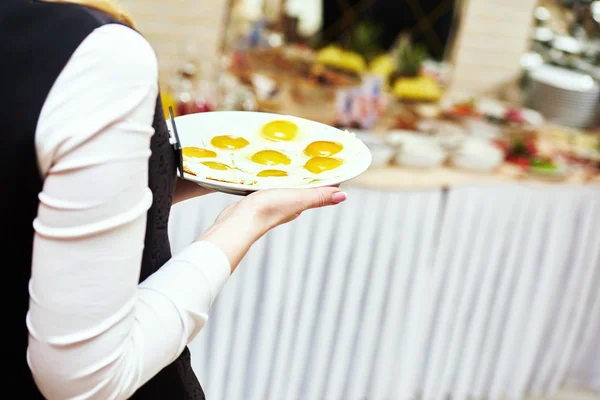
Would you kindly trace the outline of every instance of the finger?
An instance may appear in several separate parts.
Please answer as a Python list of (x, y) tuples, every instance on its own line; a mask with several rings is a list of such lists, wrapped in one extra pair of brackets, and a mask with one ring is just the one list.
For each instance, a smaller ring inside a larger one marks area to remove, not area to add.
[(299, 190), (297, 194), (297, 201), (303, 211), (308, 209), (319, 208), (327, 206), (339, 204), (347, 199), (347, 194), (337, 188), (325, 187), (326, 188), (304, 189)]

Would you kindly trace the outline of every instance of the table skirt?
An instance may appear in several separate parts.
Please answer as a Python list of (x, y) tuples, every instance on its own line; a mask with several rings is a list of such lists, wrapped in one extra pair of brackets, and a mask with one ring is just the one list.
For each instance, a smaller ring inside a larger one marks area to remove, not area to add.
[[(566, 385), (600, 388), (600, 188), (577, 186), (530, 187), (515, 185), (494, 186), (421, 191), (379, 191), (348, 186), (349, 200), (339, 206), (305, 213), (294, 223), (279, 227), (260, 240), (251, 250), (212, 307), (208, 323), (191, 344), (193, 364), (209, 399), (250, 400), (341, 399), (345, 400), (464, 399), (519, 399), (527, 395), (549, 395)], [(173, 251), (181, 250), (212, 223), (219, 212), (237, 197), (218, 194), (186, 202), (173, 208), (170, 226)]]

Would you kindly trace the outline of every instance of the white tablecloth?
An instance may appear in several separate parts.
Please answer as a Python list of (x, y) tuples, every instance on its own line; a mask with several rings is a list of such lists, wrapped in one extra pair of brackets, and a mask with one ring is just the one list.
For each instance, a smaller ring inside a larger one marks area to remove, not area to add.
[[(506, 186), (423, 191), (386, 192), (348, 187), (349, 201), (338, 207), (309, 212), (292, 224), (278, 228), (255, 244), (212, 308), (209, 323), (190, 346), (195, 368), (209, 399), (246, 400), (340, 399), (399, 400), (418, 398), (429, 400), (452, 398), (520, 399), (526, 393), (546, 395), (565, 385), (600, 387), (600, 191), (599, 187), (562, 186), (534, 187)], [(183, 247), (210, 225), (220, 210), (238, 198), (219, 194), (183, 203), (174, 209), (170, 225), (174, 252)]]

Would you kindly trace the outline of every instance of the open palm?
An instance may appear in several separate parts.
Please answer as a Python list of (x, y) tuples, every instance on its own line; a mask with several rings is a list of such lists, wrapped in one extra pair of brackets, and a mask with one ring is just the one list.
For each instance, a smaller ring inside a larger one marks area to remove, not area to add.
[(346, 194), (334, 187), (311, 189), (275, 189), (256, 192), (230, 205), (220, 213), (215, 222), (198, 240), (205, 240), (213, 243), (223, 250), (230, 262), (233, 270), (237, 267), (238, 263), (248, 250), (252, 244), (270, 230), (280, 225), (294, 220), (303, 212), (309, 209), (338, 204), (346, 199)]

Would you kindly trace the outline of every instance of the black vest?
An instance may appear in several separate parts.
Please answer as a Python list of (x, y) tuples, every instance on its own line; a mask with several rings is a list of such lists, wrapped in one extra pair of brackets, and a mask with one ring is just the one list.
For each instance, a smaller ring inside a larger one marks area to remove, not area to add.
[[(0, 249), (6, 263), (2, 269), (5, 286), (1, 291), (1, 302), (4, 306), (2, 321), (2, 360), (5, 366), (0, 391), (9, 398), (33, 400), (42, 398), (31, 376), (26, 360), (28, 334), (25, 321), (29, 301), (28, 284), (31, 274), (33, 231), (32, 223), (37, 214), (38, 195), (44, 185), (38, 169), (35, 147), (35, 133), (39, 115), (48, 94), (55, 81), (80, 43), (95, 29), (103, 25), (116, 22), (104, 13), (85, 7), (69, 4), (47, 3), (35, 0), (0, 0), (0, 155), (0, 209), (4, 216), (0, 230)], [(153, 194), (153, 203), (147, 215), (147, 224), (140, 280), (144, 280), (171, 258), (168, 234), (168, 221), (176, 179), (176, 158), (170, 143), (161, 103), (158, 97), (153, 125), (155, 130), (151, 143), (152, 154), (149, 163), (149, 186)], [(192, 370), (189, 352), (186, 348), (182, 355), (173, 363), (165, 368), (134, 394), (133, 399), (152, 399), (195, 400), (204, 399), (204, 394)]]

